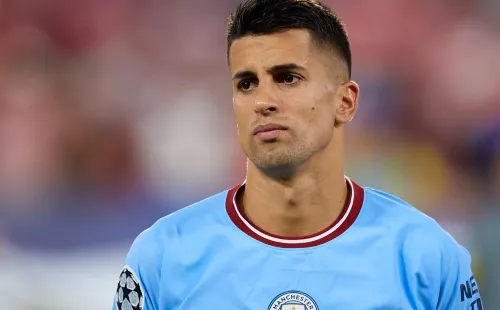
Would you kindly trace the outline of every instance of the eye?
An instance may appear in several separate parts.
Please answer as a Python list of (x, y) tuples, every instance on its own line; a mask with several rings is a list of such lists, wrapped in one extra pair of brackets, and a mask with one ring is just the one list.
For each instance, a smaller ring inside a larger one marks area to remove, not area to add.
[(238, 89), (245, 92), (250, 91), (254, 88), (255, 88), (256, 84), (255, 81), (249, 80), (244, 80), (240, 82), (239, 82), (237, 86)]
[(286, 73), (276, 77), (276, 81), (279, 83), (282, 83), (287, 85), (291, 85), (295, 84), (301, 80), (301, 77), (297, 75), (288, 73)]
[(285, 83), (290, 84), (291, 84), (297, 81), (299, 79), (295, 76), (289, 75), (287, 75), (284, 80)]

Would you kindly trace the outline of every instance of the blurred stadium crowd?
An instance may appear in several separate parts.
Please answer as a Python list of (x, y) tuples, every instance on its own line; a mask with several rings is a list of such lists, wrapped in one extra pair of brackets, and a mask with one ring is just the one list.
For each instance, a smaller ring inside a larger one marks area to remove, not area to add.
[[(0, 289), (6, 310), (59, 309), (109, 309), (124, 256), (134, 237), (158, 218), (199, 199), (235, 185), (244, 178), (244, 158), (237, 141), (228, 71), (225, 56), (225, 21), (236, 0), (0, 0)], [(500, 73), (500, 2), (493, 0), (349, 0), (327, 0), (347, 25), (353, 49), (353, 77), (361, 86), (360, 108), (348, 131), (346, 164), (348, 175), (363, 185), (395, 193), (435, 218), (472, 252), (486, 307), (493, 309), (500, 304)]]

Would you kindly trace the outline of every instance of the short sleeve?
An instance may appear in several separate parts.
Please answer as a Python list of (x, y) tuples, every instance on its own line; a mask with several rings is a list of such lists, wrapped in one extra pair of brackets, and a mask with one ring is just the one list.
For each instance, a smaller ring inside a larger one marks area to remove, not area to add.
[(404, 260), (408, 284), (406, 288), (408, 296), (411, 296), (412, 306), (419, 309), (452, 310), (483, 310), (484, 308), (477, 283), (471, 268), (471, 257), (468, 251), (462, 246), (448, 233), (434, 222), (430, 225), (411, 230), (405, 241), (404, 252)]
[(484, 306), (480, 295), (479, 288), (471, 268), (472, 263), (471, 256), (468, 251), (457, 243), (454, 242), (445, 248), (444, 258), (441, 275), (440, 294), (438, 304), (438, 310), (484, 310)]
[(119, 274), (117, 281), (113, 305), (113, 310), (158, 310), (158, 304), (157, 298), (160, 279), (161, 258), (161, 254), (155, 234), (152, 229), (148, 229), (139, 235), (133, 243), (128, 253), (123, 267)]

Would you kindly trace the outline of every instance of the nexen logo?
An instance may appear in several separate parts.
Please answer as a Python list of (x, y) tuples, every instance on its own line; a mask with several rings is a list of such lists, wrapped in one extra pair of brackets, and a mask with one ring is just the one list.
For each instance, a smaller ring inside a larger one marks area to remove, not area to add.
[[(468, 280), (463, 284), (460, 285), (461, 299), (462, 303), (463, 302), (470, 299), (474, 297), (473, 296), (479, 293), (479, 290), (476, 282), (474, 276), (471, 276), (469, 280)], [(473, 301), (470, 305), (470, 310), (483, 310), (482, 302), (480, 297), (479, 297)]]

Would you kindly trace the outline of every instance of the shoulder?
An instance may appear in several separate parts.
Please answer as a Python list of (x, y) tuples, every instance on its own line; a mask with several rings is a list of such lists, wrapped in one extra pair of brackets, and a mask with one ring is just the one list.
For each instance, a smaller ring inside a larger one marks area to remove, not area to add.
[(365, 195), (370, 197), (367, 201), (367, 209), (371, 208), (373, 212), (379, 212), (384, 219), (379, 219), (392, 231), (392, 240), (397, 247), (397, 255), (401, 270), (405, 276), (406, 284), (415, 294), (415, 300), (418, 300), (419, 308), (431, 309), (473, 309), (475, 304), (482, 305), (471, 267), (471, 256), (466, 248), (459, 244), (437, 221), (421, 212), (406, 202), (395, 196), (374, 189), (366, 189)]
[(403, 217), (404, 220), (413, 221), (430, 224), (435, 221), (432, 218), (420, 211), (412, 205), (404, 200), (396, 196), (383, 191), (367, 187), (364, 188), (365, 196), (365, 202), (370, 205), (369, 208), (375, 209), (374, 211), (387, 215)]
[(396, 233), (401, 246), (408, 251), (417, 251), (437, 254), (442, 253), (448, 253), (451, 251), (461, 252), (464, 250), (457, 242), (436, 220), (422, 212), (407, 202), (400, 198), (382, 191), (370, 188), (365, 188), (365, 202), (368, 210), (376, 220), (386, 225)]
[(149, 249), (161, 246), (169, 239), (174, 239), (188, 232), (200, 232), (209, 228), (211, 224), (215, 224), (221, 220), (224, 216), (227, 195), (228, 191), (226, 190), (178, 210), (166, 216), (159, 219), (151, 226), (142, 232), (134, 241), (132, 248), (145, 248)]
[[(127, 304), (136, 306), (140, 303), (145, 304), (144, 309), (158, 309), (158, 295), (161, 291), (162, 275), (162, 269), (165, 262), (173, 253), (181, 252), (184, 256), (186, 251), (179, 251), (181, 243), (189, 245), (204, 243), (193, 240), (189, 238), (207, 235), (206, 230), (211, 228), (220, 219), (224, 209), (227, 190), (175, 212), (156, 221), (152, 226), (140, 233), (134, 241), (125, 260), (125, 265), (121, 271), (116, 293), (115, 301), (118, 308)], [(135, 295), (134, 304), (130, 296), (124, 296), (125, 284), (128, 290), (134, 290)]]

